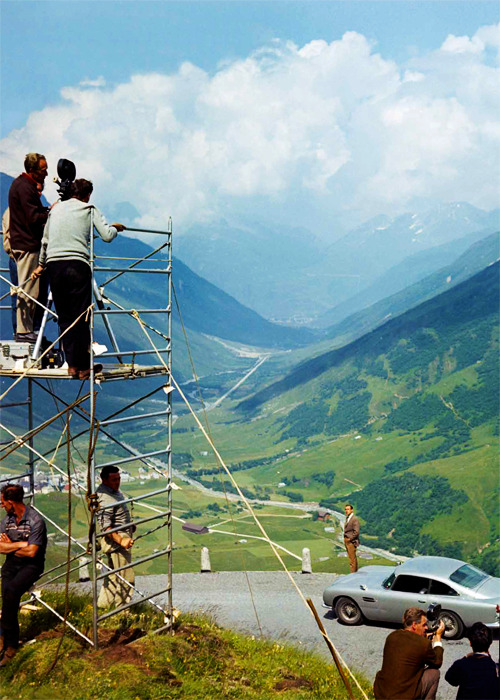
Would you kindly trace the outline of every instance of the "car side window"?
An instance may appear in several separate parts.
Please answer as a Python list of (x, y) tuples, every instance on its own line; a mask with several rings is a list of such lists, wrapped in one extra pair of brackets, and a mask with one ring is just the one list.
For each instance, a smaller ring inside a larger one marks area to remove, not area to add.
[(402, 574), (402, 575), (397, 576), (390, 590), (411, 593), (417, 593), (426, 594), (429, 590), (429, 581), (427, 578)]
[(432, 580), (432, 578), (430, 582), (431, 586), (430, 590), (431, 594), (447, 596), (456, 596), (458, 595), (457, 591), (456, 591), (447, 584), (440, 581)]

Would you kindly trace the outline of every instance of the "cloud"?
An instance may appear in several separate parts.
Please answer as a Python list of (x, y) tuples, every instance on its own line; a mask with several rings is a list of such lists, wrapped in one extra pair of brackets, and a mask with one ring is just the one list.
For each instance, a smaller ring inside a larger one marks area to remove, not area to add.
[(83, 87), (103, 87), (106, 85), (106, 81), (104, 77), (103, 76), (99, 76), (99, 77), (95, 79), (91, 79), (87, 78), (81, 81), (80, 81), (79, 85)]
[(472, 39), (467, 36), (463, 36), (457, 37), (453, 35), (449, 35), (446, 39), (441, 48), (442, 51), (452, 53), (481, 53), (484, 49), (484, 44), (476, 35)]
[(79, 175), (94, 180), (96, 203), (113, 205), (128, 200), (142, 213), (141, 226), (159, 227), (169, 215), (183, 228), (195, 222), (234, 216), (258, 205), (255, 220), (302, 216), (327, 230), (339, 215), (356, 222), (382, 212), (395, 214), (426, 202), (465, 200), (484, 208), (496, 207), (499, 159), (498, 92), (498, 27), (482, 27), (471, 37), (448, 36), (438, 49), (399, 65), (381, 56), (372, 43), (359, 33), (349, 31), (340, 39), (329, 43), (319, 39), (300, 47), (290, 42), (276, 42), (243, 59), (225, 62), (212, 76), (187, 61), (175, 73), (134, 75), (125, 83), (107, 88), (104, 76), (62, 89), (60, 103), (31, 114), (23, 128), (12, 132), (0, 142), (1, 159), (10, 175), (19, 172), (24, 154), (34, 149), (46, 153), (52, 170), (60, 156), (76, 161)]

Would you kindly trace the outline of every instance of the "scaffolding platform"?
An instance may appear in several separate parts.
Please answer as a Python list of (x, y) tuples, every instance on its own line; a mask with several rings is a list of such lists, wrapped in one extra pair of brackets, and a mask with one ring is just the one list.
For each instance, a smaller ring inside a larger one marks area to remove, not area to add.
[[(163, 365), (115, 364), (108, 364), (103, 366), (103, 370), (95, 374), (95, 382), (102, 382), (120, 379), (130, 379), (149, 376), (161, 376), (169, 374), (169, 370)], [(17, 370), (9, 369), (0, 369), (0, 376), (16, 378), (23, 375), (27, 377), (42, 379), (55, 379), (62, 380), (79, 381), (74, 378), (69, 376), (66, 368), (48, 368), (44, 369), (34, 368)]]
[[(63, 536), (71, 550), (71, 556), (46, 571), (35, 586), (40, 589), (65, 577), (67, 564), (75, 577), (83, 567), (89, 567), (92, 588), (93, 626), (92, 635), (65, 621), (71, 629), (94, 648), (98, 646), (98, 629), (104, 620), (143, 601), (160, 612), (162, 631), (173, 627), (172, 582), (172, 387), (171, 383), (172, 349), (172, 227), (170, 219), (166, 230), (125, 229), (129, 231), (163, 236), (161, 244), (141, 259), (96, 255), (94, 237), (90, 236), (90, 263), (92, 278), (93, 300), (87, 311), (90, 327), (90, 378), (84, 381), (68, 376), (67, 367), (40, 369), (44, 356), (59, 344), (64, 350), (64, 333), (49, 341), (50, 346), (43, 350), (42, 337), (53, 335), (50, 320), (57, 320), (50, 294), (45, 306), (33, 299), (44, 311), (38, 340), (29, 357), (18, 361), (17, 368), (0, 368), (0, 484), (11, 481), (23, 484), (26, 499), (45, 519), (49, 533)], [(132, 562), (115, 570), (100, 547), (101, 533), (97, 513), (109, 507), (100, 505), (96, 494), (101, 468), (117, 465), (122, 473), (122, 490), (132, 494), (124, 500), (131, 513), (134, 543), (140, 539), (140, 546), (132, 550)], [(113, 570), (115, 579), (132, 595), (131, 601), (103, 613), (98, 607), (99, 586)], [(147, 595), (128, 581), (126, 569), (143, 570), (168, 575), (167, 587)], [(69, 494), (76, 514), (64, 527), (43, 508), (52, 492)], [(0, 269), (1, 301), (19, 289), (9, 280), (9, 270)], [(64, 621), (37, 593), (35, 600)], [(152, 308), (137, 308), (138, 301), (150, 300)], [(154, 276), (138, 286), (140, 274)], [(10, 326), (11, 307), (4, 303), (0, 310), (7, 311)], [(165, 594), (166, 604), (156, 602), (159, 596)]]

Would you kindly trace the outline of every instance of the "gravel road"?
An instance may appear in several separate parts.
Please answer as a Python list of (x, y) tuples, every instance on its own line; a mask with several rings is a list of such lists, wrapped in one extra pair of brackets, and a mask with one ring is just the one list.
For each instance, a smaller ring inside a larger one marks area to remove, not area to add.
[[(175, 607), (183, 611), (200, 611), (210, 614), (222, 626), (259, 636), (259, 629), (246, 576), (244, 572), (222, 572), (206, 574), (173, 574), (173, 598)], [(262, 631), (266, 637), (286, 641), (314, 649), (326, 657), (331, 658), (310, 611), (306, 608), (292, 583), (284, 572), (248, 572), (248, 576), (257, 613)], [(383, 627), (372, 625), (361, 625), (357, 627), (347, 627), (339, 624), (330, 611), (322, 606), (322, 591), (336, 577), (331, 574), (317, 574), (305, 575), (293, 572), (292, 577), (304, 595), (311, 598), (316, 607), (330, 638), (352, 671), (359, 670), (372, 680), (380, 667), (384, 640), (393, 627)], [(470, 649), (467, 640), (444, 642), (445, 654), (438, 696), (439, 700), (454, 700), (457, 691), (444, 681), (444, 673), (453, 661), (465, 655)], [(137, 588), (146, 594), (165, 587), (166, 576), (142, 576), (136, 580)], [(493, 657), (498, 662), (498, 642), (494, 642), (492, 647)]]

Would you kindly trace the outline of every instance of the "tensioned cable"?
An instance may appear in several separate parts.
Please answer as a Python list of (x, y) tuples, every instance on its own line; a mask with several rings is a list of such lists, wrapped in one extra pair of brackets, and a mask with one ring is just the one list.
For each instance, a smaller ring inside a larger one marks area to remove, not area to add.
[(5, 282), (9, 285), (10, 289), (8, 293), (1, 297), (1, 301), (7, 296), (21, 295), (25, 297), (46, 311), (53, 315), (51, 316), (57, 317), (57, 314), (26, 292), (22, 287), (32, 280), (29, 276), (21, 285), (15, 285), (9, 280), (0, 274), (0, 279)]
[(71, 498), (72, 494), (71, 487), (71, 449), (70, 422), (72, 415), (68, 409), (66, 417), (66, 465), (68, 481), (68, 523), (67, 546), (67, 557), (65, 577), (65, 604), (63, 620), (63, 628), (61, 636), (58, 643), (53, 661), (48, 671), (48, 675), (53, 671), (59, 658), (59, 654), (66, 630), (66, 626), (69, 610), (69, 589), (71, 566), (71, 534), (72, 530), (71, 513)]
[(25, 378), (32, 369), (36, 368), (37, 363), (45, 356), (76, 323), (83, 317), (91, 311), (93, 304), (86, 308), (65, 331), (58, 336), (54, 342), (50, 344), (42, 354), (28, 366), (25, 370), (8, 388), (0, 397), (1, 402), (5, 397), (21, 380)]
[[(220, 464), (229, 477), (230, 480), (250, 512), (257, 526), (262, 533), (292, 584), (296, 590), (303, 603), (314, 618), (314, 615), (304, 595), (293, 578), (286, 565), (283, 559), (260, 522), (247, 498), (245, 497), (219, 452), (189, 402), (182, 390), (170, 371), (170, 376), (171, 380), (205, 437)], [(365, 699), (369, 699), (349, 667), (332, 642), (325, 631), (319, 630), (327, 643), (332, 646), (340, 660), (347, 670)], [(138, 322), (141, 328), (155, 351), (160, 361), (165, 367), (168, 371), (168, 368), (149, 335), (138, 312), (132, 309), (132, 315)]]
[[(206, 426), (208, 432), (211, 436), (207, 413), (192, 355), (189, 342), (175, 288), (172, 281), (172, 290), (184, 337), (193, 374), (195, 381)], [(240, 548), (239, 550), (241, 562), (248, 588), (252, 605), (259, 630), (260, 636), (263, 636), (263, 633), (248, 573), (244, 555), (244, 551)], [(231, 519), (234, 535), (237, 536), (236, 528), (236, 524), (234, 520), (232, 505), (229, 500), (225, 484), (219, 466), (220, 484), (223, 490), (229, 514)]]
[[(50, 389), (49, 395), (51, 395), (57, 411), (59, 411), (59, 402), (51, 382), (50, 378), (47, 382)], [(89, 514), (87, 508), (84, 494), (80, 490), (79, 496), (82, 503), (83, 509), (87, 519), (87, 525), (89, 520)], [(82, 464), (86, 463), (77, 445), (76, 440), (72, 439), (71, 443), (73, 449), (78, 455), (82, 463)], [(74, 481), (77, 481), (75, 462), (71, 453), (70, 457)], [(78, 400), (83, 388), (83, 383), (82, 381), (78, 391), (76, 400)], [(64, 412), (63, 410), (60, 415), (62, 420), (62, 415)], [(70, 406), (65, 410), (69, 410)]]
[(207, 429), (210, 433), (210, 429), (206, 413), (206, 409), (199, 382), (192, 355), (188, 338), (178, 300), (175, 287), (172, 281), (172, 288), (174, 299), (179, 317), (188, 353), (189, 360), (191, 365), (192, 371), (201, 405), (204, 418)]

